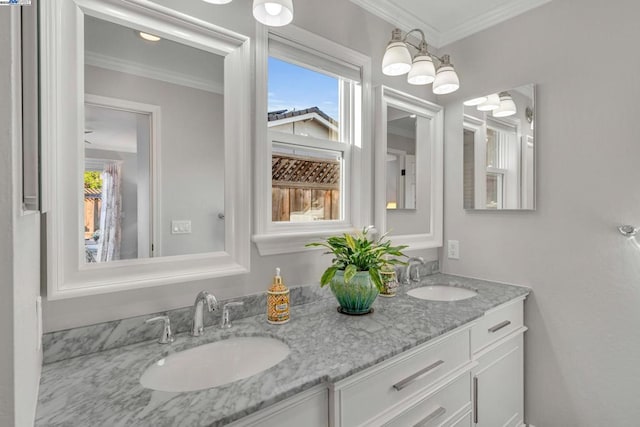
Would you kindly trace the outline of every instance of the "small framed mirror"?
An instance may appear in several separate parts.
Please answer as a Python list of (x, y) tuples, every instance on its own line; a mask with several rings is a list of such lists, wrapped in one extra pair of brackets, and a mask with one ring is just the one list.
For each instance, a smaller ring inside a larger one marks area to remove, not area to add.
[(411, 249), (442, 247), (443, 159), (443, 110), (440, 106), (382, 85), (378, 90), (377, 98), (375, 195), (376, 213), (376, 222), (381, 231), (390, 234), (396, 242), (409, 245)]
[(475, 98), (464, 102), (463, 134), (464, 208), (470, 210), (535, 210), (535, 144), (535, 85), (528, 84), (516, 88)]
[(249, 179), (244, 172), (248, 169), (250, 122), (249, 88), (251, 75), (248, 38), (149, 2), (69, 0), (42, 3), (42, 62), (47, 71), (43, 73), (42, 140), (52, 154), (47, 164), (51, 179), (48, 199), (53, 201), (47, 215), (48, 299), (59, 299), (236, 274), (248, 271), (250, 247)]

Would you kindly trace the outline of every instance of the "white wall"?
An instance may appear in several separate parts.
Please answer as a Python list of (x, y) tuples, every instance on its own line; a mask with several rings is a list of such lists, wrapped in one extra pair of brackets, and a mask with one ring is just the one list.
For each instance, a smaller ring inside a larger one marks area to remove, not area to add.
[[(329, 257), (320, 255), (318, 251), (285, 255), (260, 257), (254, 245), (251, 255), (251, 274), (148, 289), (131, 291), (85, 298), (45, 302), (45, 330), (50, 331), (191, 305), (197, 292), (204, 289), (214, 292), (220, 299), (265, 291), (270, 283), (275, 267), (281, 267), (285, 282), (289, 285), (315, 284), (330, 261)], [(384, 84), (433, 101), (434, 97), (429, 87), (411, 87), (404, 78), (387, 77), (382, 75), (380, 66), (385, 47), (389, 40), (393, 26), (373, 16), (346, 0), (325, 0), (321, 2), (307, 1), (297, 1), (293, 24), (371, 56), (373, 67), (373, 85)], [(159, 0), (155, 2), (252, 37), (255, 32), (255, 21), (251, 14), (251, 1), (239, 0), (223, 6), (217, 6), (202, 1), (180, 2), (173, 0)], [(438, 259), (435, 249), (410, 254), (423, 256), (428, 260)]]
[(20, 182), (20, 134), (19, 109), (14, 105), (18, 92), (16, 68), (12, 68), (12, 48), (17, 47), (12, 41), (19, 37), (19, 31), (10, 15), (16, 13), (15, 8), (2, 7), (0, 11), (0, 65), (0, 74), (7, 78), (0, 79), (0, 129), (0, 338), (3, 342), (0, 346), (0, 426), (27, 426), (33, 424), (41, 364), (41, 353), (37, 349), (37, 323), (35, 302), (40, 286), (40, 261), (39, 257), (40, 221), (39, 215), (20, 216), (19, 209), (21, 201)]
[(452, 55), (463, 83), (457, 101), (530, 82), (537, 83), (537, 212), (465, 212), (462, 207), (462, 105), (447, 105), (445, 129), (445, 239), (459, 239), (461, 260), (443, 260), (446, 272), (532, 286), (534, 292), (527, 301), (525, 315), (530, 330), (526, 333), (526, 421), (538, 426), (589, 427), (638, 425), (640, 414), (638, 387), (640, 383), (640, 247), (622, 237), (614, 227), (624, 223), (640, 224), (640, 145), (636, 125), (640, 92), (638, 41), (640, 37), (640, 5), (637, 1), (555, 0), (549, 4), (443, 49)]

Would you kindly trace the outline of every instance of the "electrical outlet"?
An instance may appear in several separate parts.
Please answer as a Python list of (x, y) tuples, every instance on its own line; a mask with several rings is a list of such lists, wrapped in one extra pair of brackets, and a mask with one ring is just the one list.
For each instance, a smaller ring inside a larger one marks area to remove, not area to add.
[(189, 234), (192, 232), (191, 225), (191, 221), (189, 220), (172, 220), (171, 223), (171, 234)]
[(447, 254), (449, 259), (460, 259), (459, 249), (459, 241), (457, 240), (448, 240), (448, 245)]

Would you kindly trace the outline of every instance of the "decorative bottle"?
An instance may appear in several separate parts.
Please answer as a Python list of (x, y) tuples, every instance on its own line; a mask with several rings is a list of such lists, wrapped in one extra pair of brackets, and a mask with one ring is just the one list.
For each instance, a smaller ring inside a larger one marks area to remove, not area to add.
[(283, 282), (280, 273), (280, 268), (276, 268), (276, 274), (273, 279), (273, 282), (267, 292), (267, 322), (273, 324), (284, 324), (290, 320), (290, 292)]

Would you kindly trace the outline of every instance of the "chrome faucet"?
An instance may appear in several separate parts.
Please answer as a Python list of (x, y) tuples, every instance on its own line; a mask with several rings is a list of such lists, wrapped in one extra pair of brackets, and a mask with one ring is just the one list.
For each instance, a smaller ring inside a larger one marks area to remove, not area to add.
[(163, 321), (163, 331), (161, 336), (158, 341), (158, 343), (165, 344), (169, 344), (175, 341), (171, 329), (169, 316), (164, 315), (151, 318), (146, 320), (145, 323), (149, 323), (159, 321)]
[(202, 335), (204, 331), (204, 309), (205, 303), (209, 312), (211, 312), (218, 308), (218, 302), (213, 294), (206, 291), (201, 291), (197, 296), (192, 311), (192, 319), (191, 335), (196, 337)]
[(223, 311), (221, 319), (220, 328), (225, 329), (231, 328), (232, 325), (230, 319), (229, 312), (229, 308), (231, 307), (235, 307), (244, 305), (244, 302), (240, 301), (238, 302), (232, 302), (224, 304), (223, 309)]
[(422, 257), (413, 257), (408, 259), (407, 264), (405, 271), (404, 284), (410, 284), (412, 280), (416, 282), (420, 280), (419, 269), (417, 268), (414, 269), (415, 273), (415, 277), (416, 278), (412, 279), (411, 274), (411, 267), (416, 264), (423, 265), (426, 263)]

